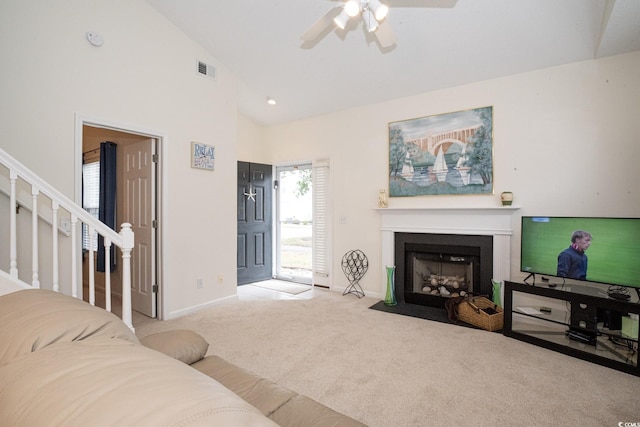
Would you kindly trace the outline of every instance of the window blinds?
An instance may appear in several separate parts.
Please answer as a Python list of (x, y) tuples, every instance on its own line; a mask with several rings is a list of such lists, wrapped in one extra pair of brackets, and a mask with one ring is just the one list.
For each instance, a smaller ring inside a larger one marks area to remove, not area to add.
[(329, 200), (329, 160), (319, 160), (312, 163), (313, 201), (313, 230), (313, 246), (312, 250), (313, 258), (313, 283), (326, 286), (329, 286), (329, 275), (330, 271), (329, 254), (329, 208), (328, 204)]
[[(99, 205), (99, 176), (100, 166), (98, 161), (83, 164), (82, 170), (83, 178), (83, 208), (96, 218), (98, 218)], [(88, 226), (83, 223), (82, 226), (82, 249), (89, 250), (89, 243)], [(97, 252), (97, 233), (94, 231), (93, 242), (93, 250)]]

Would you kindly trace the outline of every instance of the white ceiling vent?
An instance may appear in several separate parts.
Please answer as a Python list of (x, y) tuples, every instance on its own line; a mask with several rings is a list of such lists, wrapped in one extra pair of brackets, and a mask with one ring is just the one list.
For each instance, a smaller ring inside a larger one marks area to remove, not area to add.
[(198, 60), (197, 65), (197, 72), (202, 75), (215, 79), (215, 68), (212, 66)]

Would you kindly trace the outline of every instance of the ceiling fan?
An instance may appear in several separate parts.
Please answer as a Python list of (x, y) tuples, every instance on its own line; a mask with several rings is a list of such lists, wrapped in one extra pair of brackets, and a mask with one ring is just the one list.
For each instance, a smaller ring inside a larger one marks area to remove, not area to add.
[(340, 29), (344, 29), (350, 20), (360, 16), (367, 31), (375, 34), (382, 48), (386, 48), (395, 44), (396, 38), (391, 26), (386, 19), (390, 7), (419, 7), (442, 8), (453, 8), (458, 0), (386, 0), (384, 4), (379, 0), (341, 0), (342, 4), (335, 6), (311, 26), (301, 37), (304, 43), (314, 42), (326, 34), (326, 30), (330, 29), (332, 25)]

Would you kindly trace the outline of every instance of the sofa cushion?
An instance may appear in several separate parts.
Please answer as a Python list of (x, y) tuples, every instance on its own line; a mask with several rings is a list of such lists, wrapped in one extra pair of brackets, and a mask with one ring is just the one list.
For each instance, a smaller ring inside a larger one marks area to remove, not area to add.
[(141, 345), (118, 339), (102, 338), (75, 342), (60, 342), (18, 358), (11, 363), (0, 367), (0, 425), (4, 426), (93, 427), (132, 426), (141, 427), (172, 426), (176, 427), (213, 426), (256, 426), (275, 427), (274, 423), (249, 404), (217, 382), (186, 365)]
[(139, 343), (138, 338), (116, 315), (78, 299), (48, 290), (34, 289), (27, 289), (0, 296), (0, 366), (9, 362), (19, 356), (42, 349), (56, 342), (77, 341), (102, 337), (123, 339), (135, 343)]
[(238, 395), (246, 401), (261, 411), (264, 415), (269, 416), (289, 400), (296, 395), (296, 393), (273, 382), (258, 376), (234, 365), (215, 355), (210, 355), (190, 366), (211, 377)]
[(172, 330), (156, 333), (140, 338), (140, 342), (147, 347), (163, 353), (169, 356), (188, 364), (194, 363), (202, 359), (208, 350), (209, 344), (202, 336), (191, 330), (180, 329), (178, 330)]

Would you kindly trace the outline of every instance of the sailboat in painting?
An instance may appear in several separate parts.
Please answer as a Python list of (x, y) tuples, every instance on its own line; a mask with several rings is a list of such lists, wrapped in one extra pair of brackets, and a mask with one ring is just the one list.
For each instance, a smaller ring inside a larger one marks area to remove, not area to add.
[(444, 182), (446, 178), (448, 171), (448, 167), (445, 161), (444, 154), (444, 150), (441, 146), (437, 154), (435, 162), (433, 166), (432, 171), (436, 176), (437, 182)]
[(470, 181), (470, 172), (469, 174), (471, 168), (465, 165), (467, 161), (466, 146), (465, 145), (459, 158), (455, 168), (459, 172), (463, 185), (468, 185)]

